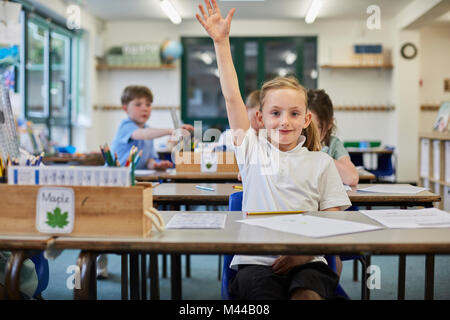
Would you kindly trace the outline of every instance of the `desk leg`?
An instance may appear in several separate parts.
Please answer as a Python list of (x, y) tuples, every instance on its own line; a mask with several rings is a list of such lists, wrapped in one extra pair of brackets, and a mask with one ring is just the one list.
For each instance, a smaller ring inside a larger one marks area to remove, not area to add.
[[(353, 262), (353, 281), (357, 282), (358, 280), (358, 260), (354, 259)], [(364, 270), (363, 271), (364, 273)]]
[(163, 265), (162, 266), (163, 270), (162, 275), (163, 278), (167, 278), (167, 254), (162, 254)]
[(81, 252), (77, 260), (77, 265), (80, 271), (80, 288), (78, 289), (74, 286), (74, 300), (97, 300), (96, 265), (96, 259), (99, 254), (95, 252), (81, 251)]
[(138, 300), (140, 299), (139, 290), (139, 254), (137, 253), (130, 253), (130, 299), (133, 300)]
[(435, 260), (435, 256), (432, 254), (427, 254), (426, 256), (425, 277), (425, 300), (433, 300), (434, 298), (434, 276)]
[(128, 300), (128, 254), (122, 252), (121, 257), (121, 299), (124, 300)]
[(366, 257), (366, 270), (364, 270), (365, 277), (360, 281), (364, 282), (361, 284), (365, 291), (365, 295), (364, 295), (363, 299), (370, 300), (370, 290), (367, 285), (368, 274), (367, 273), (368, 267), (372, 266), (371, 265), (371, 257), (372, 256), (368, 255)]
[(190, 276), (190, 254), (186, 254), (185, 257), (186, 257), (185, 262), (186, 263), (185, 266), (185, 270), (186, 278), (189, 278)]
[(181, 300), (182, 296), (182, 292), (181, 265), (181, 258), (180, 254), (171, 254), (171, 282), (172, 300)]
[(150, 254), (149, 272), (150, 278), (150, 296), (151, 300), (160, 300), (159, 291), (159, 280), (158, 259), (158, 255), (156, 254)]
[(406, 268), (406, 256), (405, 254), (401, 254), (400, 256), (399, 254), (399, 262), (398, 281), (398, 300), (404, 300), (405, 298), (405, 288)]
[(141, 298), (142, 300), (146, 300), (147, 298), (147, 279), (146, 270), (147, 272), (146, 261), (147, 256), (145, 253), (141, 253), (143, 254), (140, 254), (141, 262)]
[(20, 274), (24, 260), (28, 257), (25, 250), (20, 250), (18, 251), (13, 251), (8, 261), (5, 277), (5, 284), (6, 298), (13, 300), (21, 300), (20, 287)]

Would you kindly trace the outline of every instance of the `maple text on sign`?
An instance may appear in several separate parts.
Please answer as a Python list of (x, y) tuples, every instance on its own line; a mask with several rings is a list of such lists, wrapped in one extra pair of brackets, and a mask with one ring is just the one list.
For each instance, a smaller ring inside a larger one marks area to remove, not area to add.
[(56, 203), (59, 207), (60, 203), (68, 203), (69, 201), (69, 197), (65, 196), (62, 192), (58, 195), (54, 195), (50, 192), (49, 191), (47, 195), (45, 192), (42, 192), (42, 198), (41, 200), (45, 202), (49, 202)]
[(36, 227), (39, 232), (46, 233), (71, 233), (74, 226), (75, 215), (74, 206), (75, 198), (73, 189), (69, 188), (53, 187), (43, 187), (38, 190), (36, 213)]

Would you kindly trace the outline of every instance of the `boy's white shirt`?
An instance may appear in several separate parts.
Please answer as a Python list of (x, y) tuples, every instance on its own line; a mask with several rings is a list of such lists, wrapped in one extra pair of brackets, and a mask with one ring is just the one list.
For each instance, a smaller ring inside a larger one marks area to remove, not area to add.
[[(293, 211), (298, 210), (315, 211), (338, 207), (342, 210), (348, 208), (351, 204), (333, 160), (328, 154), (320, 151), (312, 152), (303, 146), (306, 138), (301, 136), (297, 145), (294, 149), (286, 152), (281, 151), (269, 142), (261, 130), (257, 136), (255, 129), (249, 128), (246, 133), (241, 145), (235, 147), (235, 153), (242, 179), (244, 189), (242, 211)], [(272, 265), (278, 256), (261, 256), (235, 255), (231, 263), (231, 268), (236, 269), (238, 264), (249, 264)], [(317, 256), (311, 261), (326, 261), (323, 256)]]

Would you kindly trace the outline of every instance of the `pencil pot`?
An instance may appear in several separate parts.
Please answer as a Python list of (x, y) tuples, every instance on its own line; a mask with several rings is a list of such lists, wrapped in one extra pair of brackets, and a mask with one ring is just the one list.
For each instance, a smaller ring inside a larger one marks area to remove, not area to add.
[(125, 236), (144, 237), (150, 235), (154, 223), (161, 231), (164, 224), (160, 216), (152, 207), (152, 185), (143, 185), (127, 187), (58, 186), (0, 185), (0, 200), (2, 204), (0, 219), (0, 234), (43, 234), (80, 237), (111, 236)]

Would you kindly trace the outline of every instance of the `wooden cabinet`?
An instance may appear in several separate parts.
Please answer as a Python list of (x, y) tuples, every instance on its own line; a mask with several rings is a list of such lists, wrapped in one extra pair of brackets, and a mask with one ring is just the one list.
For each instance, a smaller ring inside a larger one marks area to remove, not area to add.
[(450, 133), (431, 132), (429, 133), (419, 133), (419, 159), (418, 186), (427, 187), (433, 192), (441, 195), (442, 201), (438, 204), (439, 208), (446, 210), (450, 210)]

